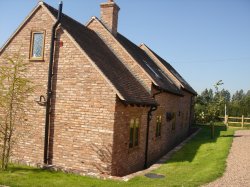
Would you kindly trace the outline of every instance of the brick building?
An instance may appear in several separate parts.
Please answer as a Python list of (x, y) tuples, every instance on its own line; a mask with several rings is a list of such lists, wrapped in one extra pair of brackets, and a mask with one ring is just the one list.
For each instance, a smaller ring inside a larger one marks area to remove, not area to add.
[(53, 64), (52, 95), (47, 140), (45, 144), (45, 121), (46, 106), (40, 105), (36, 101), (42, 94), (46, 99), (52, 28), (57, 19), (58, 10), (41, 1), (32, 11), (1, 49), (0, 54), (0, 63), (3, 63), (3, 55), (11, 54), (20, 50), (25, 62), (29, 63), (28, 76), (38, 87), (29, 98), (31, 102), (27, 120), (28, 125), (25, 130), (19, 128), (19, 133), (24, 134), (14, 148), (12, 161), (35, 165), (49, 165), (66, 170), (92, 174), (105, 174), (117, 176), (122, 176), (146, 168), (166, 153), (175, 145), (186, 137), (193, 113), (192, 108), (193, 99), (196, 93), (171, 65), (159, 56), (145, 44), (136, 45), (117, 31), (119, 6), (114, 2), (110, 0), (101, 4), (101, 18), (92, 17), (88, 23), (83, 25), (63, 13), (56, 31), (56, 37)]

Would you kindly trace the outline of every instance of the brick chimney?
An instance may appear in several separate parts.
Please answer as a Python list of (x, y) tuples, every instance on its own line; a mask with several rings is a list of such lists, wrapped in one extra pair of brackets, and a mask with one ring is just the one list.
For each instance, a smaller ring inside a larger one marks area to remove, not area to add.
[(103, 3), (102, 2), (100, 6), (101, 8), (101, 20), (114, 36), (116, 36), (117, 32), (118, 22), (118, 13), (120, 9), (118, 5), (112, 0), (108, 0), (107, 2)]

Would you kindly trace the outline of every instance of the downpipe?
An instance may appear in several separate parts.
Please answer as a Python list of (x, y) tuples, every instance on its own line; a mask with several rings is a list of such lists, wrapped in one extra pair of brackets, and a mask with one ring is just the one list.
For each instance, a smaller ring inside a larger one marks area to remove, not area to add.
[[(147, 118), (147, 122), (146, 137), (145, 152), (145, 158), (144, 165), (144, 169), (147, 169), (148, 167), (148, 155), (149, 139), (149, 134), (150, 122), (152, 119), (152, 112), (156, 111), (158, 107), (156, 106), (151, 106), (149, 112), (148, 110)], [(154, 95), (153, 93), (153, 97), (155, 100), (155, 96), (163, 92), (162, 91), (161, 89), (160, 91), (155, 93)]]
[(50, 56), (49, 66), (48, 75), (47, 92), (46, 111), (45, 128), (44, 147), (44, 164), (47, 165), (49, 164), (49, 150), (48, 152), (49, 144), (49, 133), (50, 121), (51, 107), (52, 89), (52, 84), (53, 70), (54, 54), (55, 42), (56, 38), (55, 37), (56, 33), (56, 29), (59, 24), (61, 20), (62, 14), (62, 7), (63, 5), (62, 0), (59, 5), (58, 11), (57, 20), (53, 26), (52, 29), (51, 39)]

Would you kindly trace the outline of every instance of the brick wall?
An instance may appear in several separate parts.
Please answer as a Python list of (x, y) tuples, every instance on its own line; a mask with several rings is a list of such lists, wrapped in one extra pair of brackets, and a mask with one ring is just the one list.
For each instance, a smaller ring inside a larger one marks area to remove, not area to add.
[(65, 33), (61, 33), (60, 40), (64, 43), (63, 47), (59, 49), (59, 54), (57, 78), (55, 104), (55, 120), (54, 125), (55, 129), (54, 138), (54, 154), (53, 163), (56, 165), (62, 166), (67, 169), (82, 171), (86, 173), (105, 173), (110, 174), (111, 158), (108, 154), (112, 150), (114, 117), (116, 97), (115, 93), (100, 74), (81, 53), (70, 40)]
[[(53, 152), (52, 164), (63, 169), (71, 170), (75, 170), (87, 173), (111, 173), (111, 159), (107, 154), (112, 150), (113, 134), (114, 116), (116, 97), (115, 93), (104, 79), (81, 52), (75, 46), (64, 31), (60, 29), (60, 40), (63, 41), (63, 47), (55, 49), (55, 58), (53, 82), (53, 89), (57, 91), (53, 95), (52, 105), (51, 132), (55, 137), (50, 141), (51, 144), (50, 151)], [(36, 91), (30, 97), (29, 112), (27, 118), (27, 127), (18, 130), (22, 135), (14, 148), (14, 154), (11, 160), (27, 163), (34, 165), (43, 163), (44, 131), (45, 107), (37, 104), (35, 101), (41, 94), (46, 96), (50, 41), (53, 22), (45, 9), (39, 8), (37, 12), (34, 14), (17, 34), (0, 56), (1, 63), (2, 63), (4, 54), (16, 52), (20, 49), (25, 61), (29, 63), (29, 71), (27, 75), (34, 83), (37, 87)], [(46, 31), (45, 46), (45, 54), (44, 61), (29, 61), (29, 53), (30, 47), (31, 31), (39, 31), (41, 30)]]
[[(188, 129), (188, 125), (187, 121), (183, 116), (184, 111), (186, 111), (186, 104), (182, 102), (187, 99), (185, 97), (181, 97), (171, 94), (163, 92), (155, 96), (156, 101), (160, 104), (155, 112), (153, 112), (153, 116), (150, 124), (149, 147), (149, 163), (151, 164), (169, 151), (175, 145), (185, 138), (187, 134)], [(160, 115), (162, 116), (161, 136), (156, 137), (156, 117)], [(175, 120), (167, 121), (166, 118), (166, 112), (175, 113), (176, 118), (175, 121), (175, 127), (173, 130), (172, 125)], [(157, 92), (157, 90), (153, 90), (153, 94)]]
[[(161, 61), (157, 58), (156, 57), (149, 49), (145, 44), (141, 44), (143, 45), (140, 45), (140, 48), (144, 50), (157, 65), (169, 76), (176, 86), (181, 88), (182, 87), (182, 83), (177, 79), (173, 73), (164, 66)], [(189, 113), (188, 116), (189, 119), (191, 123), (193, 122), (194, 114), (194, 99), (193, 99), (195, 96), (189, 92), (185, 91), (187, 90), (182, 89), (182, 93), (185, 97), (183, 98), (186, 98), (181, 100), (183, 100), (182, 103), (184, 102), (183, 106), (183, 110), (185, 114), (183, 115), (187, 116), (187, 112)], [(190, 114), (190, 118), (189, 116)], [(190, 106), (191, 105), (193, 106)]]
[[(147, 120), (147, 116), (149, 109), (149, 107), (126, 106), (118, 102), (117, 102), (115, 115), (114, 138), (113, 156), (112, 165), (112, 175), (116, 175), (121, 176), (143, 169), (144, 165), (145, 157), (146, 130)], [(162, 156), (168, 152), (173, 146), (177, 144), (184, 139), (187, 135), (188, 130), (189, 126), (189, 117), (185, 114), (189, 112), (190, 101), (190, 97), (187, 92), (184, 97), (180, 97), (175, 95), (163, 92), (155, 96), (156, 100), (160, 105), (157, 110), (153, 112), (152, 120), (150, 122), (149, 140), (148, 155), (148, 163), (151, 164), (158, 160)], [(132, 118), (140, 118), (139, 146), (134, 148), (129, 148), (129, 123)], [(172, 125), (173, 121), (166, 122), (166, 112), (176, 112), (176, 121), (175, 130), (172, 129)], [(162, 119), (161, 136), (156, 138), (156, 116), (162, 115)], [(152, 91), (154, 93), (159, 92), (153, 88)]]
[[(39, 164), (43, 162), (44, 128), (45, 111), (45, 107), (39, 105), (34, 101), (41, 95), (46, 93), (47, 78), (49, 55), (50, 40), (51, 34), (50, 32), (52, 24), (52, 21), (45, 11), (43, 9), (39, 8), (35, 14), (30, 19), (17, 34), (11, 41), (11, 42), (3, 51), (0, 55), (0, 64), (4, 61), (3, 59), (4, 55), (11, 55), (19, 51), (23, 58), (26, 63), (29, 63), (27, 77), (32, 80), (37, 87), (35, 91), (29, 98), (29, 102), (27, 120), (27, 125), (19, 128), (20, 137), (15, 146), (14, 151), (15, 156), (11, 158), (16, 161), (21, 161), (26, 163)], [(41, 31), (39, 30), (46, 31), (45, 40), (45, 46), (44, 61), (29, 61), (29, 57), (31, 34), (32, 31)]]
[[(115, 119), (114, 134), (113, 160), (112, 161), (112, 175), (122, 176), (143, 169), (144, 164), (145, 142), (146, 133), (147, 115), (148, 110), (149, 112), (149, 107), (126, 106), (118, 101), (116, 107)], [(130, 120), (135, 118), (139, 118), (139, 145), (133, 148), (129, 148), (130, 126)]]
[[(147, 113), (149, 108), (142, 109), (137, 107), (125, 107), (121, 105), (117, 105), (116, 115), (117, 121), (115, 121), (114, 144), (114, 157), (112, 173), (114, 175), (123, 175), (143, 169), (145, 157), (144, 153), (145, 151), (145, 143), (147, 119)], [(156, 100), (160, 105), (157, 110), (153, 113), (153, 117), (150, 123), (149, 146), (149, 151), (148, 156), (149, 164), (153, 163), (178, 143), (186, 137), (189, 126), (189, 122), (190, 96), (185, 91), (185, 96), (181, 97), (167, 93), (162, 93), (156, 96)], [(146, 74), (132, 58), (124, 50), (116, 40), (103, 26), (98, 20), (94, 19), (88, 26), (88, 27), (94, 30), (105, 42), (110, 48), (129, 69), (135, 74), (137, 78), (148, 90), (152, 94), (158, 91), (151, 87), (152, 82)], [(128, 149), (129, 131), (129, 120), (137, 115), (137, 116), (141, 116), (140, 137), (140, 143), (138, 147), (133, 149)], [(156, 116), (161, 114), (163, 118), (161, 137), (155, 137), (156, 125)], [(174, 112), (176, 115), (176, 124), (175, 130), (172, 130), (172, 122), (166, 122), (166, 112)], [(176, 79), (173, 80), (178, 86), (179, 84)], [(175, 78), (174, 76), (170, 78)]]

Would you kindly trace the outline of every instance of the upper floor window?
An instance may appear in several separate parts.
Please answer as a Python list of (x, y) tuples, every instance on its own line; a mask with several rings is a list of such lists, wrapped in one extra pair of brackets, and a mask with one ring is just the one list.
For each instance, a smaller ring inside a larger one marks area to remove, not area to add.
[(42, 60), (43, 58), (44, 50), (44, 46), (45, 32), (41, 31), (43, 32), (32, 32), (31, 39), (30, 57), (30, 59), (32, 59), (37, 60), (35, 59)]
[(139, 118), (135, 118), (137, 119), (131, 119), (130, 122), (130, 133), (129, 144), (129, 148), (134, 148), (132, 147), (138, 146), (139, 142)]
[(161, 132), (162, 120), (162, 116), (160, 115), (156, 117), (156, 137), (157, 137), (161, 136)]

